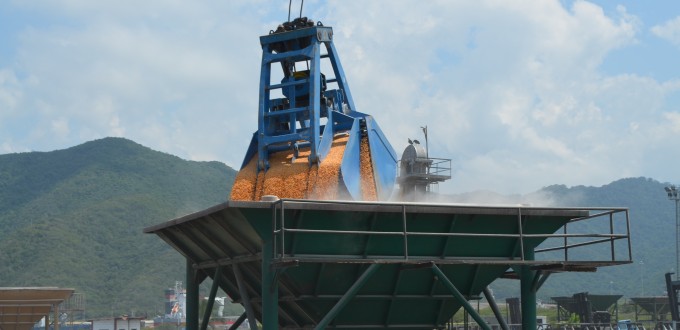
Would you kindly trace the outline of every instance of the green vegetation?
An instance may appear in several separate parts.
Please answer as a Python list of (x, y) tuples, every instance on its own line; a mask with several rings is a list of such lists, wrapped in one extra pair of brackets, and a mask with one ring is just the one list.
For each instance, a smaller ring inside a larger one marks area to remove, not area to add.
[[(667, 184), (648, 178), (625, 178), (600, 187), (552, 185), (528, 196), (493, 196), (493, 198), (512, 203), (524, 203), (524, 200), (538, 200), (551, 202), (549, 206), (572, 207), (627, 207), (630, 211), (630, 223), (633, 263), (620, 266), (600, 268), (596, 273), (558, 273), (551, 276), (538, 293), (538, 298), (546, 302), (555, 296), (571, 296), (575, 293), (586, 292), (593, 294), (621, 294), (625, 298), (645, 296), (665, 296), (665, 286), (664, 273), (675, 270), (675, 205), (668, 199), (664, 188)], [(491, 286), (499, 303), (503, 303), (506, 297), (519, 297), (519, 282), (514, 280), (497, 280)], [(576, 226), (570, 227), (570, 231), (583, 233), (590, 232), (595, 228), (609, 228), (605, 219), (597, 223), (601, 226), (587, 227), (577, 230)], [(627, 251), (617, 250), (617, 257), (627, 257)], [(470, 199), (470, 196), (461, 195), (452, 197), (461, 200)], [(591, 253), (596, 249), (590, 248), (581, 250), (586, 254)], [(532, 206), (545, 206), (539, 203)]]
[[(174, 286), (175, 280), (184, 280), (185, 261), (182, 256), (154, 235), (143, 234), (142, 229), (225, 201), (235, 176), (234, 170), (219, 162), (192, 162), (146, 148), (131, 141), (119, 138), (106, 138), (59, 151), (0, 155), (0, 286), (49, 286), (72, 287), (87, 296), (87, 318), (124, 314), (153, 316), (162, 313), (165, 288)], [(536, 193), (553, 201), (560, 206), (617, 206), (630, 208), (634, 264), (604, 268), (595, 273), (556, 274), (550, 278), (539, 292), (539, 298), (547, 302), (553, 296), (566, 296), (585, 291), (595, 294), (620, 294), (629, 297), (656, 295), (662, 295), (664, 290), (664, 274), (675, 267), (675, 239), (674, 206), (666, 197), (663, 183), (648, 178), (629, 178), (616, 181), (602, 187), (569, 187), (558, 185), (547, 187)], [(500, 306), (505, 302), (505, 298), (518, 296), (519, 282), (510, 280), (498, 280), (491, 285)], [(225, 310), (240, 313), (240, 307), (226, 306)], [(210, 284), (207, 280), (202, 289), (207, 291)]]
[(131, 141), (119, 138), (106, 138), (63, 150), (51, 152), (0, 155), (0, 264), (0, 286), (49, 286), (72, 287), (86, 295), (88, 317), (94, 317), (125, 314), (153, 316), (163, 311), (164, 288), (174, 286), (175, 280), (183, 280), (185, 263), (183, 257), (154, 235), (143, 234), (143, 228), (226, 201), (235, 174), (234, 170), (218, 162), (192, 162), (146, 148)]
[[(675, 245), (675, 205), (668, 200), (664, 188), (666, 184), (647, 178), (629, 178), (616, 181), (601, 187), (587, 187), (581, 186), (569, 188), (562, 186), (553, 186), (543, 189), (556, 196), (555, 200), (570, 201), (562, 204), (566, 206), (591, 206), (595, 207), (616, 206), (629, 208), (633, 264), (602, 268), (593, 274), (583, 273), (560, 274), (549, 280), (540, 294), (546, 301), (550, 295), (570, 295), (574, 293), (588, 291), (592, 294), (622, 294), (625, 298), (645, 296), (664, 296), (666, 290), (664, 274), (675, 271), (676, 264)], [(619, 256), (627, 255), (618, 250)]]

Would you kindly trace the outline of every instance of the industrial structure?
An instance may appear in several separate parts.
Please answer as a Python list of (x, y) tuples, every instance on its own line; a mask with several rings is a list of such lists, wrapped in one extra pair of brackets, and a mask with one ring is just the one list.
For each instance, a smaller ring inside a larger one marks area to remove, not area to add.
[(665, 278), (667, 290), (667, 301), (668, 305), (671, 315), (671, 320), (676, 323), (680, 322), (680, 305), (678, 295), (679, 290), (680, 292), (680, 281), (677, 280), (677, 276), (675, 282), (672, 278), (673, 273), (666, 273)]
[(581, 323), (588, 324), (609, 324), (619, 319), (618, 314), (618, 301), (624, 296), (620, 295), (602, 295), (590, 294), (587, 292), (575, 293), (570, 297), (554, 297), (550, 298), (557, 304), (557, 322), (568, 321), (572, 314), (577, 315)]
[(631, 297), (630, 299), (633, 304), (635, 321), (638, 322), (644, 322), (657, 325), (659, 324), (670, 323), (672, 320), (670, 306), (667, 297), (659, 296), (652, 297)]
[[(484, 329), (491, 328), (467, 301), (485, 295), (503, 329), (508, 329), (486, 286), (501, 277), (520, 280), (522, 329), (536, 330), (536, 292), (551, 274), (568, 271), (594, 271), (598, 267), (632, 263), (628, 209), (546, 208), (518, 206), (469, 206), (388, 201), (397, 177), (397, 156), (372, 116), (357, 111), (333, 42), (333, 29), (300, 17), (259, 38), (263, 50), (258, 125), (231, 193), (230, 201), (143, 230), (158, 235), (187, 259), (186, 322), (188, 330), (206, 329), (219, 287), (246, 310), (231, 329), (247, 321), (251, 328), (276, 329), (384, 329), (388, 328), (439, 329), (462, 307)], [(413, 155), (401, 165), (406, 175), (421, 175), (420, 169), (433, 169), (412, 143)], [(204, 315), (198, 315), (198, 285), (209, 277), (213, 282)], [(572, 251), (601, 244), (607, 249), (605, 255), (586, 260), (574, 259)], [(605, 223), (597, 233), (568, 232), (567, 225), (584, 221)], [(399, 183), (421, 189), (423, 183), (403, 178)], [(281, 81), (273, 77), (272, 64), (281, 64)], [(322, 58), (331, 70), (322, 73)]]
[[(232, 191), (232, 199), (247, 200), (258, 200), (263, 195), (271, 194), (272, 187), (282, 198), (305, 198), (371, 200), (386, 200), (390, 198), (395, 181), (397, 156), (393, 148), (372, 116), (357, 111), (337, 52), (333, 43), (333, 29), (302, 17), (281, 25), (268, 35), (259, 37), (263, 52), (260, 81), (260, 99), (258, 113), (258, 130), (254, 133)], [(281, 71), (272, 71), (272, 65), (280, 65)], [(277, 75), (282, 77), (280, 81), (272, 81)], [(331, 69), (322, 73), (323, 68)]]
[(675, 281), (679, 280), (678, 275), (680, 272), (680, 193), (679, 195), (680, 189), (674, 185), (670, 185), (665, 187), (668, 199), (675, 202), (675, 242), (676, 250), (675, 257), (676, 265), (675, 269), (678, 270), (675, 277)]
[[(422, 201), (427, 200), (427, 194), (432, 192), (432, 186), (438, 184), (451, 178), (451, 159), (430, 158), (427, 144), (424, 146), (417, 140), (408, 139), (409, 144), (405, 149), (399, 162), (399, 174), (397, 181), (400, 187), (400, 200), (405, 201)], [(427, 140), (427, 126), (423, 129)]]
[(45, 317), (46, 328), (53, 322), (54, 330), (59, 330), (60, 309), (60, 305), (74, 293), (74, 289), (68, 288), (46, 287), (0, 287), (0, 329), (5, 330), (28, 330), (33, 328), (35, 324)]
[[(541, 252), (560, 250), (565, 252), (592, 244), (616, 245), (621, 239), (625, 245), (617, 249), (629, 252), (629, 232), (609, 233), (615, 226), (606, 229), (605, 233), (579, 234), (567, 232), (552, 234), (566, 225), (578, 221), (596, 221), (601, 218), (627, 228), (627, 210), (552, 209), (517, 207), (476, 207), (434, 204), (380, 203), (295, 200), (277, 200), (257, 202), (229, 201), (206, 210), (145, 229), (146, 233), (155, 233), (187, 258), (187, 329), (198, 325), (198, 284), (209, 277), (214, 281), (209, 301), (214, 301), (218, 286), (246, 309), (241, 321), (248, 318), (252, 328), (260, 321), (265, 329), (292, 328), (382, 328), (404, 326), (414, 329), (440, 328), (458, 309), (463, 308), (484, 328), (484, 322), (467, 301), (484, 293), (488, 284), (501, 277), (519, 278), (522, 295), (521, 310), (524, 329), (535, 329), (536, 292), (551, 273), (567, 271), (593, 271), (596, 267), (630, 263), (630, 253), (615, 257), (616, 247), (600, 260), (539, 259)], [(556, 239), (567, 243), (560, 246), (537, 248), (542, 242)], [(204, 315), (201, 324), (207, 324), (209, 315)], [(583, 237), (592, 238), (589, 242), (582, 242)], [(572, 243), (574, 238), (580, 238), (580, 243)]]

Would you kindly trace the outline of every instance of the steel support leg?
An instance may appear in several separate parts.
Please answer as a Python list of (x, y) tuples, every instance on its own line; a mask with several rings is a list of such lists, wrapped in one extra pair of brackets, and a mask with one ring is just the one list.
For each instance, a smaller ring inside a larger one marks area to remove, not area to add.
[(484, 295), (498, 322), (502, 330), (509, 330), (507, 323), (506, 323), (504, 318), (498, 307), (492, 294), (488, 287), (485, 287), (483, 291)]
[(368, 268), (357, 280), (341, 298), (336, 304), (324, 317), (317, 325), (314, 329), (325, 329), (325, 328), (357, 293), (376, 270), (379, 268), (379, 264), (371, 264)]
[[(262, 286), (262, 330), (276, 330), (279, 328), (278, 319), (278, 282), (275, 275), (275, 272), (272, 266), (274, 247), (274, 238), (273, 231), (264, 230), (262, 234), (263, 245), (262, 248), (262, 263), (261, 268), (262, 276), (261, 280)], [(274, 213), (272, 221), (276, 221)], [(275, 213), (275, 208), (271, 210)]]
[(235, 330), (245, 321), (247, 317), (245, 311), (228, 329), (229, 330)]
[(221, 267), (218, 265), (216, 268), (210, 293), (206, 308), (204, 312), (203, 318), (200, 326), (200, 330), (206, 330), (208, 325), (214, 304), (215, 299), (220, 280), (221, 274)]
[(251, 329), (258, 329), (257, 323), (248, 292), (243, 281), (242, 274), (238, 265), (238, 263), (233, 264), (233, 268), (242, 303), (245, 309), (245, 315), (246, 315)]
[[(536, 277), (536, 271), (530, 269), (530, 266), (525, 265), (518, 267), (520, 271), (521, 301), (522, 325), (522, 330), (535, 330), (537, 325), (536, 322)], [(534, 253), (533, 249), (525, 249), (525, 260), (530, 261), (534, 260)]]
[(198, 330), (199, 298), (199, 285), (196, 274), (191, 261), (187, 258), (186, 273), (186, 330)]
[(491, 330), (490, 326), (485, 322), (479, 314), (469, 303), (465, 298), (452, 283), (436, 264), (432, 264), (431, 268), (433, 272), (438, 278), (443, 285), (451, 292), (454, 297), (470, 315), (477, 323), (482, 329), (487, 330)]

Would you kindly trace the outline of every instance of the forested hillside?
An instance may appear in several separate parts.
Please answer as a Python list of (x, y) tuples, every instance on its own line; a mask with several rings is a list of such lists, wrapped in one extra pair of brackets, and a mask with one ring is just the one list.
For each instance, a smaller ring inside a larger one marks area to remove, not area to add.
[[(174, 285), (174, 280), (184, 280), (185, 261), (178, 253), (154, 235), (143, 234), (143, 228), (226, 201), (235, 175), (234, 170), (219, 162), (192, 162), (146, 148), (131, 141), (119, 138), (105, 138), (64, 150), (0, 155), (0, 286), (49, 286), (72, 287), (87, 296), (87, 317), (129, 314), (155, 316), (163, 310), (163, 289)], [(596, 273), (557, 274), (551, 277), (539, 292), (541, 299), (585, 291), (597, 294), (619, 293), (629, 297), (664, 294), (663, 274), (675, 268), (675, 239), (674, 206), (667, 198), (663, 188), (665, 184), (648, 178), (627, 178), (599, 187), (553, 185), (528, 195), (505, 196), (481, 192), (445, 197), (458, 202), (485, 202), (548, 204), (552, 206), (626, 207), (630, 209), (634, 264), (604, 268)], [(498, 280), (491, 285), (498, 299), (517, 296), (520, 284), (510, 280)]]
[[(484, 195), (487, 200), (509, 203), (530, 203), (535, 206), (596, 207), (625, 207), (630, 209), (630, 217), (633, 264), (601, 268), (595, 273), (562, 273), (553, 275), (538, 293), (539, 298), (546, 300), (553, 296), (570, 296), (574, 293), (587, 291), (594, 294), (622, 294), (625, 298), (644, 296), (663, 296), (665, 291), (664, 273), (675, 270), (675, 206), (667, 197), (664, 186), (668, 185), (649, 178), (625, 178), (600, 187), (552, 185), (529, 195), (502, 196), (490, 193), (477, 193), (453, 196), (452, 199), (463, 201), (480, 201)], [(502, 298), (519, 295), (519, 283), (509, 280), (498, 280), (492, 286), (497, 296)]]
[(122, 138), (104, 138), (64, 150), (0, 155), (0, 286), (50, 286), (71, 287), (86, 295), (88, 317), (93, 317), (136, 313), (153, 316), (162, 311), (163, 289), (174, 286), (174, 281), (185, 279), (185, 261), (181, 256), (156, 236), (143, 234), (143, 228), (226, 201), (235, 175), (234, 170), (219, 162), (193, 162), (152, 150)]

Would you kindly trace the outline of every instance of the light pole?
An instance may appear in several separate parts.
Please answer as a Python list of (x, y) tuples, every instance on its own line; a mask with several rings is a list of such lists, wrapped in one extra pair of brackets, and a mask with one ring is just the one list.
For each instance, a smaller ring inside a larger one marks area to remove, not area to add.
[(680, 204), (679, 205), (680, 197), (678, 188), (674, 184), (669, 186), (665, 187), (669, 200), (675, 201), (675, 211), (676, 233), (676, 265), (675, 269), (677, 270), (675, 276), (678, 281), (679, 277), (678, 271), (680, 271), (680, 220), (679, 216)]
[(429, 160), (429, 154), (428, 137), (428, 132), (427, 125), (420, 128), (424, 131), (424, 133), (426, 145), (426, 156)]
[(641, 296), (644, 297), (644, 269), (643, 271), (644, 265), (644, 261), (642, 260), (641, 259), (639, 263), (640, 265), (640, 270), (641, 288)]

